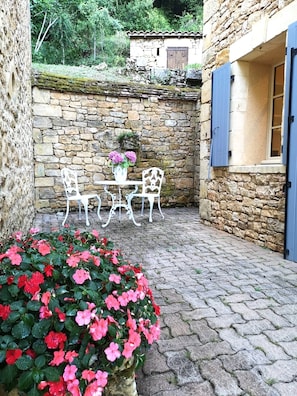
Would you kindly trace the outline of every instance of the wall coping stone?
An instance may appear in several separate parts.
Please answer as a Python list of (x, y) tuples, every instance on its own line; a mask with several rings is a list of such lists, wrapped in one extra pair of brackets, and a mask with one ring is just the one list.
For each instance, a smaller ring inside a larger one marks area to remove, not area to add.
[(149, 85), (133, 83), (105, 82), (86, 78), (68, 77), (32, 70), (32, 87), (36, 86), (40, 88), (58, 91), (59, 92), (71, 92), (87, 94), (92, 94), (116, 97), (122, 96), (127, 97), (148, 98), (152, 96), (156, 96), (162, 100), (180, 100), (197, 101), (200, 96), (200, 89), (190, 88), (182, 88), (173, 86)]

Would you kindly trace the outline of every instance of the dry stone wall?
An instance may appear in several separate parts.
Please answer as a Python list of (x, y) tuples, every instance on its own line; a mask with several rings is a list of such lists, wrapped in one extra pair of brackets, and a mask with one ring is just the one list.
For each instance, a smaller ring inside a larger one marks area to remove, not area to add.
[(18, 230), (26, 232), (32, 224), (34, 215), (34, 185), (32, 129), (31, 118), (31, 86), (30, 82), (31, 74), (30, 25), (29, 0), (1, 1), (0, 14), (0, 123), (0, 239), (5, 238), (13, 232)]
[(229, 61), (229, 46), (251, 31), (253, 24), (265, 16), (270, 17), (294, 1), (292, 0), (204, 0), (203, 61), (201, 99), (201, 112), (200, 119), (201, 123), (200, 180), (200, 197), (199, 201), (201, 218), (205, 223), (214, 225), (219, 228), (277, 251), (283, 251), (285, 198), (282, 189), (285, 182), (285, 172), (276, 173), (240, 173), (232, 174), (228, 168), (213, 169), (210, 177), (209, 159), (211, 122), (210, 118), (211, 110), (211, 74), (214, 69)]
[[(200, 89), (178, 89), (174, 87), (167, 88), (156, 86), (114, 84), (74, 79), (70, 79), (42, 74), (34, 74), (33, 79), (33, 127), (35, 158), (35, 204), (37, 211), (45, 212), (65, 210), (65, 198), (60, 176), (61, 170), (65, 165), (78, 171), (81, 190), (87, 192), (103, 192), (94, 183), (99, 180), (114, 179), (107, 160), (110, 151), (120, 149), (117, 137), (125, 132), (136, 132), (139, 137), (139, 147), (137, 165), (128, 169), (128, 178), (140, 179), (142, 170), (151, 166), (157, 166), (165, 170), (165, 177), (161, 201), (163, 206), (179, 205), (184, 206), (198, 204), (198, 192), (196, 188), (199, 178), (199, 125), (198, 121)], [(103, 207), (109, 204), (103, 199)]]

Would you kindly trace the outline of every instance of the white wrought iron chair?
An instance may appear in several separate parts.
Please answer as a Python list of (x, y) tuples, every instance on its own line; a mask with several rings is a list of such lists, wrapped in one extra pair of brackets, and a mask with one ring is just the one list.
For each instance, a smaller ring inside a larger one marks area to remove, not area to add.
[(148, 199), (150, 207), (149, 212), (149, 222), (152, 222), (152, 215), (155, 198), (157, 200), (159, 212), (164, 220), (164, 216), (161, 209), (160, 200), (160, 193), (164, 175), (164, 171), (157, 167), (152, 167), (142, 171), (142, 192), (136, 193), (132, 193), (127, 197), (129, 201), (129, 205), (131, 205), (131, 202), (134, 197), (138, 197), (142, 198), (141, 210), (141, 214), (143, 217), (144, 209), (144, 203), (145, 199)]
[(97, 213), (99, 220), (101, 220), (100, 211), (101, 205), (101, 201), (100, 197), (96, 194), (81, 194), (79, 191), (77, 176), (76, 172), (68, 168), (63, 168), (61, 171), (61, 175), (66, 195), (67, 201), (67, 205), (66, 214), (61, 226), (64, 226), (69, 213), (70, 201), (77, 201), (79, 208), (79, 219), (81, 219), (81, 204), (83, 204), (85, 212), (86, 224), (88, 226), (90, 225), (88, 217), (88, 207), (89, 199), (93, 198), (98, 200), (98, 208)]

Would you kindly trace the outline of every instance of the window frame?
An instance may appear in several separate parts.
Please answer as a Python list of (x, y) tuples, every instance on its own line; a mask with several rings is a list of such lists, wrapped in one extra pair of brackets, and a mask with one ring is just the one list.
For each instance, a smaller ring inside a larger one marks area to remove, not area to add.
[[(282, 143), (283, 139), (284, 119), (284, 111), (285, 89), (285, 59), (281, 62), (279, 62), (272, 66), (271, 81), (271, 94), (269, 116), (268, 128), (267, 139), (267, 158), (262, 162), (273, 162), (277, 163), (282, 161)], [(272, 135), (273, 129), (277, 129), (275, 128), (280, 128), (281, 132), (280, 155), (275, 156), (271, 155), (272, 147), (271, 148), (272, 142)], [(273, 126), (273, 122), (274, 112), (273, 114), (274, 106), (274, 100), (282, 96), (282, 106), (281, 123), (277, 125)], [(276, 69), (283, 64), (283, 88), (281, 94), (274, 94), (275, 84)]]

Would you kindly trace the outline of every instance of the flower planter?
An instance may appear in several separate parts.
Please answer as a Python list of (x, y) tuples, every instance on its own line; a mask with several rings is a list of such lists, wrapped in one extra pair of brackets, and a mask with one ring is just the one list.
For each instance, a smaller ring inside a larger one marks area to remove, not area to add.
[(125, 182), (127, 179), (127, 168), (123, 168), (119, 165), (113, 167), (113, 173), (116, 181), (119, 182)]
[(36, 230), (25, 236), (18, 232), (13, 235), (6, 241), (0, 243), (0, 389), (0, 396), (71, 396), (75, 395), (88, 396), (137, 396), (135, 377), (135, 365), (143, 362), (144, 353), (160, 335), (159, 317), (160, 311), (154, 300), (147, 281), (138, 264), (132, 265), (123, 258), (119, 250), (114, 249), (112, 242), (95, 230), (90, 232), (75, 230), (66, 227), (60, 230), (48, 233), (40, 233)]
[(109, 379), (108, 384), (104, 390), (103, 396), (138, 396), (136, 385), (135, 376), (135, 365), (132, 360), (125, 361), (122, 366), (115, 370), (114, 374), (111, 374)]

